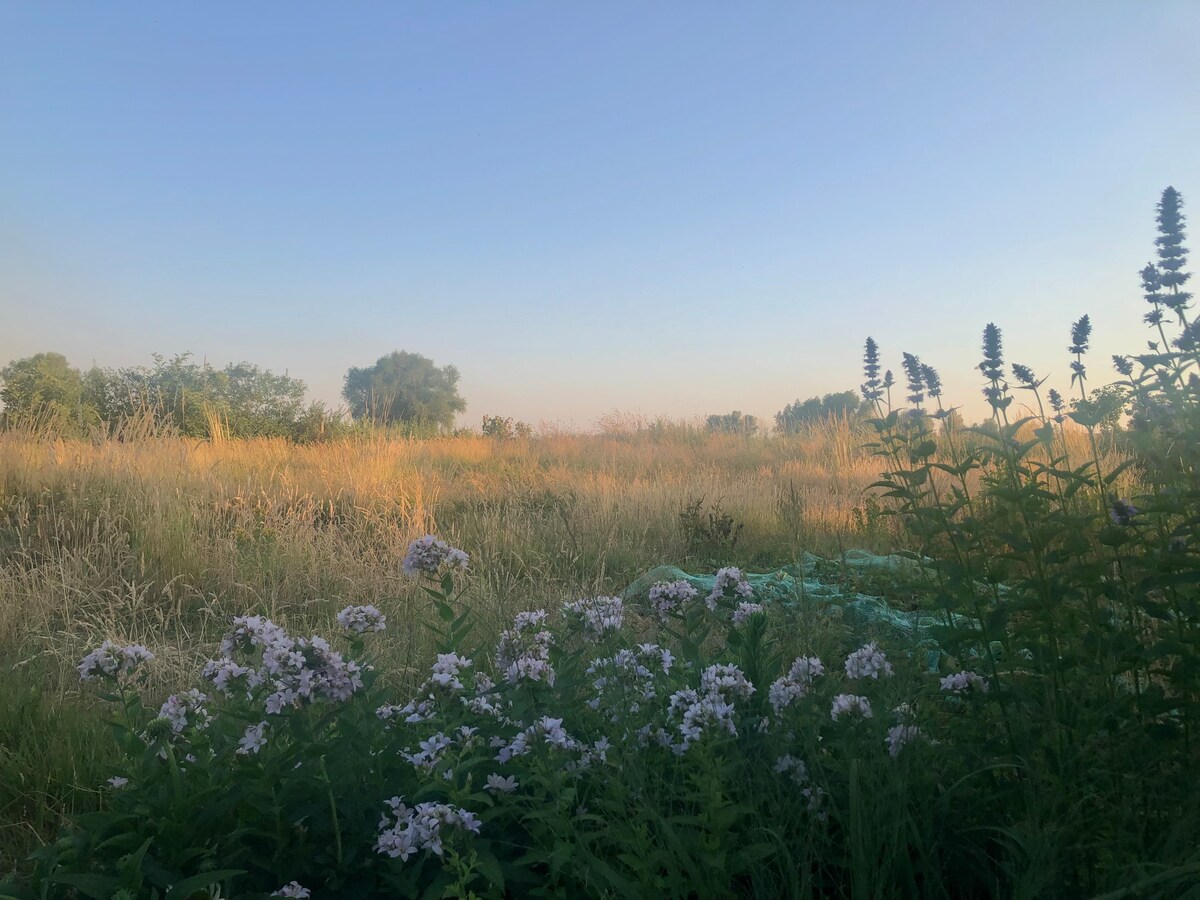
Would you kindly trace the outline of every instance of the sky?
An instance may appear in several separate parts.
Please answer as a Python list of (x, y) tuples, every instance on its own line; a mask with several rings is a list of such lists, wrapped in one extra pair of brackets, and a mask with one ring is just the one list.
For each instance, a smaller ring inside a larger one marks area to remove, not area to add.
[(979, 417), (979, 333), (989, 320), (1002, 327), (1007, 353), (1067, 391), (1069, 325), (1086, 312), (1095, 324), (1090, 374), (1109, 380), (1108, 355), (1145, 347), (1138, 270), (1153, 256), (1154, 204), (1167, 184), (1200, 201), (1200, 2), (1181, 2), (525, 3), (35, 3), (0, 0), (0, 364), (41, 351), (62, 352), (76, 367), (150, 365), (151, 354), (189, 352), (218, 366), (243, 359), (305, 380), (314, 398), (337, 403), (345, 370), (401, 348), (459, 368), (468, 426), (490, 413), (585, 430), (610, 411), (684, 418), (736, 409), (769, 419), (791, 400), (858, 387), (862, 341), (871, 334), (896, 372), (903, 350), (940, 369), (950, 400)]

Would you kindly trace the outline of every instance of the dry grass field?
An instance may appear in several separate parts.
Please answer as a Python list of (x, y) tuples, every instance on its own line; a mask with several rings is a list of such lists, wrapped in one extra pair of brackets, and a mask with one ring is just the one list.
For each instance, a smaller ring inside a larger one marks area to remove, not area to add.
[[(157, 695), (185, 685), (222, 636), (232, 615), (259, 611), (301, 633), (328, 630), (336, 611), (349, 603), (374, 603), (388, 614), (390, 628), (375, 645), (388, 680), (406, 682), (428, 662), (427, 600), (399, 566), (410, 540), (427, 533), (439, 533), (472, 555), (467, 597), (484, 627), (499, 630), (516, 611), (584, 595), (617, 592), (653, 565), (674, 564), (698, 573), (729, 563), (767, 572), (807, 551), (834, 558), (844, 549), (895, 550), (903, 539), (867, 491), (882, 465), (860, 448), (865, 436), (844, 422), (832, 422), (799, 435), (763, 437), (711, 434), (685, 427), (593, 435), (558, 435), (509, 440), (469, 437), (423, 440), (375, 438), (305, 446), (273, 439), (211, 442), (176, 439), (65, 441), (14, 432), (0, 434), (0, 670), (11, 689), (0, 703), (0, 730), (12, 736), (0, 753), (0, 869), (9, 870), (30, 850), (53, 835), (63, 815), (89, 806), (107, 758), (101, 716), (74, 671), (80, 657), (103, 639), (147, 645), (157, 654), (152, 691)], [(733, 538), (704, 534), (712, 513), (725, 519)], [(689, 528), (681, 516), (690, 505), (701, 513)]]
[[(170, 439), (132, 443), (44, 441), (14, 434), (0, 435), (0, 650), (5, 660), (24, 662), (45, 654), (57, 662), (49, 671), (67, 671), (83, 650), (103, 637), (163, 646), (189, 658), (206, 651), (232, 614), (258, 609), (284, 621), (321, 620), (348, 602), (379, 603), (403, 626), (407, 609), (421, 601), (398, 566), (411, 539), (435, 532), (470, 550), (476, 575), (470, 591), (477, 606), (503, 617), (525, 604), (622, 587), (652, 565), (734, 563), (769, 569), (805, 550), (822, 553), (887, 541), (882, 523), (856, 515), (879, 464), (857, 449), (857, 438), (844, 423), (796, 437), (760, 438), (681, 432), (669, 435), (562, 436), (504, 441), (471, 437), (439, 440), (373, 440), (300, 446), (272, 439), (213, 443)], [(699, 499), (705, 519), (715, 503), (741, 527), (734, 546), (694, 546), (681, 522), (681, 511)], [(394, 639), (418, 641), (411, 628), (392, 630)], [(399, 666), (417, 646), (394, 647)], [(702, 559), (706, 548), (730, 559)]]

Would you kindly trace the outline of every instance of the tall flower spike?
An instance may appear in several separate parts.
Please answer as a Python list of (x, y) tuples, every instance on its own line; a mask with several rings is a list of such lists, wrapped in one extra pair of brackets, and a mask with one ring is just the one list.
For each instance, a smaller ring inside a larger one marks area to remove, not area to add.
[[(1200, 348), (1200, 318), (1191, 322), (1183, 329), (1178, 337), (1174, 339), (1174, 343), (1177, 348), (1186, 352), (1193, 352)], [(1192, 377), (1195, 378), (1195, 373), (1192, 373)]]
[(929, 365), (923, 364), (921, 366), (922, 376), (929, 396), (936, 399), (942, 396), (942, 385), (940, 377), (935, 368)]
[(1161, 273), (1153, 263), (1149, 263), (1139, 272), (1144, 299), (1153, 307), (1150, 311), (1144, 314), (1143, 318), (1147, 325), (1160, 326), (1164, 319), (1163, 308), (1165, 299), (1162, 289)]
[(984, 329), (982, 346), (983, 360), (979, 366), (980, 371), (991, 381), (1000, 381), (1003, 376), (1003, 362), (1001, 333), (999, 328), (992, 323), (988, 323)]
[(1185, 218), (1181, 211), (1183, 203), (1181, 194), (1172, 187), (1168, 187), (1163, 192), (1157, 211), (1156, 219), (1159, 227), (1159, 235), (1156, 239), (1161, 273), (1160, 280), (1163, 287), (1169, 289), (1170, 293), (1164, 293), (1162, 302), (1176, 313), (1180, 313), (1187, 309), (1193, 295), (1180, 289), (1190, 278), (1190, 273), (1182, 271), (1187, 259), (1187, 250), (1183, 244), (1185, 236)]
[(864, 399), (868, 401), (879, 401), (882, 396), (881, 383), (879, 379), (880, 364), (878, 347), (873, 338), (869, 337), (866, 340), (864, 356), (864, 371), (865, 381), (862, 387)]
[(1018, 363), (1014, 363), (1011, 368), (1014, 376), (1023, 386), (1032, 388), (1037, 386), (1037, 380), (1035, 375), (1032, 370), (1028, 367)]
[(918, 357), (907, 352), (902, 354), (902, 362), (907, 380), (907, 387), (910, 393), (906, 399), (915, 406), (919, 406), (924, 401), (924, 380), (922, 366)]
[(1067, 351), (1078, 356), (1088, 352), (1091, 329), (1090, 316), (1084, 315), (1072, 325), (1071, 335), (1072, 344)]
[(1118, 373), (1126, 377), (1132, 377), (1133, 373), (1133, 367), (1132, 363), (1128, 357), (1121, 355), (1113, 355), (1112, 359), (1114, 368)]
[(1086, 368), (1082, 361), (1082, 356), (1089, 348), (1091, 325), (1089, 315), (1084, 315), (1072, 325), (1071, 333), (1072, 343), (1068, 351), (1076, 356), (1075, 360), (1071, 362), (1070, 367), (1072, 371), (1072, 383), (1081, 382), (1086, 378)]

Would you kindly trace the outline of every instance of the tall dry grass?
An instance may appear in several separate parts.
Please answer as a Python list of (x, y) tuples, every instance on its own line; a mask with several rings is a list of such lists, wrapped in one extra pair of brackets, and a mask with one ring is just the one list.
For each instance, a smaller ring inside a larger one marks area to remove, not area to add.
[(791, 438), (757, 439), (735, 436), (563, 435), (531, 439), (362, 440), (300, 447), (281, 440), (199, 442), (173, 438), (132, 442), (44, 440), (30, 434), (0, 434), (0, 649), (11, 662), (45, 656), (68, 661), (100, 637), (144, 642), (184, 665), (211, 645), (230, 615), (256, 609), (288, 621), (321, 621), (348, 601), (384, 605), (393, 618), (394, 662), (405, 667), (417, 645), (410, 618), (421, 602), (398, 565), (411, 539), (435, 531), (471, 551), (473, 559), (472, 603), (500, 618), (521, 605), (623, 586), (653, 564), (691, 562), (678, 514), (693, 499), (715, 502), (744, 526), (731, 563), (776, 566), (805, 549), (826, 553), (863, 542), (852, 511), (878, 467), (856, 449), (856, 436), (843, 424)]
[(273, 439), (204, 442), (184, 439), (64, 441), (17, 433), (0, 434), (0, 656), (8, 666), (43, 659), (49, 680), (68, 690), (73, 660), (102, 637), (145, 643), (161, 656), (160, 672), (186, 671), (215, 643), (231, 615), (258, 610), (298, 627), (322, 625), (347, 602), (376, 603), (392, 617), (385, 657), (398, 673), (418, 663), (424, 648), (417, 622), (426, 611), (421, 597), (399, 571), (407, 543), (424, 533), (436, 532), (471, 552), (474, 573), (468, 600), (495, 625), (518, 609), (585, 593), (618, 590), (650, 567), (665, 563), (701, 568), (717, 561), (696, 558), (679, 516), (690, 501), (715, 502), (743, 528), (719, 561), (769, 570), (807, 551), (831, 556), (848, 547), (888, 550), (895, 538), (889, 523), (864, 514), (864, 489), (877, 477), (880, 462), (859, 449), (864, 437), (847, 422), (834, 421), (797, 435), (760, 438), (682, 430), (654, 433), (550, 436), (516, 440), (463, 437), (428, 440), (370, 439), (301, 446)]
[[(106, 765), (100, 712), (86, 713), (93, 699), (79, 689), (74, 665), (102, 639), (145, 644), (157, 655), (148, 700), (187, 684), (219, 641), (232, 615), (262, 611), (297, 633), (329, 631), (335, 611), (350, 603), (373, 603), (388, 613), (390, 629), (373, 642), (378, 664), (398, 692), (427, 664), (426, 600), (400, 570), (410, 540), (434, 531), (469, 551), (473, 566), (466, 597), (487, 629), (498, 630), (515, 612), (585, 594), (616, 592), (654, 565), (675, 564), (694, 572), (727, 563), (767, 571), (809, 552), (831, 557), (849, 548), (892, 549), (900, 538), (863, 493), (883, 466), (860, 448), (865, 437), (845, 422), (832, 422), (797, 435), (768, 438), (712, 434), (681, 428), (509, 440), (463, 437), (436, 440), (368, 439), (300, 446), (279, 439), (198, 441), (147, 433), (134, 440), (57, 441), (32, 432), (0, 432), (0, 681), (0, 872), (12, 869), (69, 815), (96, 804), (95, 787)], [(736, 546), (698, 547), (681, 527), (680, 512), (697, 498), (719, 507), (741, 525)], [(1086, 434), (1073, 435), (1083, 456)]]

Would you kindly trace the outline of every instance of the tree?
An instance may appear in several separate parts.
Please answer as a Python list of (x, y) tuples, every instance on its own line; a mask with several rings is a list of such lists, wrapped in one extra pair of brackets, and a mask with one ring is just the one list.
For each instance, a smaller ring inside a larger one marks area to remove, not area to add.
[(455, 414), (465, 410), (466, 404), (457, 391), (459, 372), (452, 364), (439, 368), (429, 359), (421, 355), (402, 351), (396, 351), (380, 358), (371, 368), (350, 368), (345, 377), (343, 395), (355, 419), (383, 425), (402, 423), (450, 429), (453, 425)]
[(526, 438), (533, 436), (533, 427), (526, 422), (515, 420), (511, 417), (492, 416), (484, 415), (482, 421), (482, 436), (504, 439), (517, 437)]
[(811, 397), (804, 401), (797, 400), (775, 415), (777, 430), (786, 433), (795, 433), (804, 425), (831, 418), (855, 418), (859, 413), (863, 404), (855, 391), (826, 394), (822, 397)]
[(7, 426), (19, 423), (63, 431), (80, 432), (97, 419), (96, 411), (84, 402), (84, 383), (80, 371), (70, 366), (65, 357), (57, 353), (39, 353), (34, 356), (13, 361), (0, 371), (0, 379), (3, 383), (0, 398), (4, 404), (4, 419)]
[(103, 370), (94, 368), (85, 377), (86, 397), (110, 427), (145, 413), (170, 424), (183, 435), (209, 437), (216, 426), (237, 437), (270, 436), (294, 436), (308, 428), (300, 423), (312, 413), (304, 411), (305, 382), (286, 375), (278, 375), (246, 362), (231, 364), (219, 371), (206, 363), (197, 363), (186, 353), (169, 358), (155, 354), (155, 366)]
[(755, 416), (736, 411), (726, 414), (714, 414), (707, 417), (706, 424), (709, 431), (728, 433), (752, 434), (758, 429), (758, 422)]

